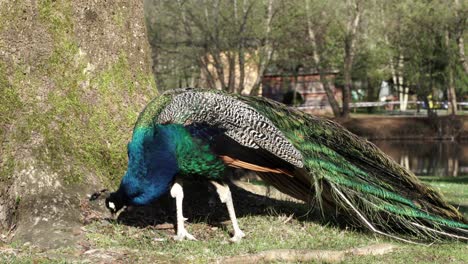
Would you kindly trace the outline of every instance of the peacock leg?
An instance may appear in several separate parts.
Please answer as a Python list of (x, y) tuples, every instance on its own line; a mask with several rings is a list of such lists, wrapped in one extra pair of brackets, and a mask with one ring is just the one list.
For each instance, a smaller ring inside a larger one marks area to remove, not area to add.
[(216, 188), (216, 190), (220, 198), (221, 202), (226, 204), (228, 210), (229, 216), (233, 226), (234, 232), (233, 238), (229, 239), (233, 242), (239, 242), (245, 235), (241, 229), (239, 228), (234, 208), (231, 194), (230, 189), (228, 185), (224, 185), (214, 181), (210, 181)]
[(173, 237), (175, 240), (180, 241), (185, 239), (192, 240), (197, 240), (196, 238), (189, 233), (187, 231), (185, 228), (184, 223), (187, 219), (183, 217), (182, 203), (183, 201), (184, 196), (183, 189), (181, 183), (180, 183), (176, 181), (173, 185), (170, 191), (171, 196), (176, 199), (177, 222), (177, 235)]

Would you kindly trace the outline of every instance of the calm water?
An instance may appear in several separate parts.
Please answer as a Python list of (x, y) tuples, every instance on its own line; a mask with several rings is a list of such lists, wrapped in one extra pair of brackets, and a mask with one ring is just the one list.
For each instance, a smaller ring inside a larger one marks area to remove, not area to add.
[(396, 161), (402, 165), (407, 167), (418, 175), (437, 176), (444, 176), (451, 177), (468, 175), (468, 142), (436, 141), (396, 141), (382, 140), (380, 141), (373, 141), (378, 147), (390, 156)]

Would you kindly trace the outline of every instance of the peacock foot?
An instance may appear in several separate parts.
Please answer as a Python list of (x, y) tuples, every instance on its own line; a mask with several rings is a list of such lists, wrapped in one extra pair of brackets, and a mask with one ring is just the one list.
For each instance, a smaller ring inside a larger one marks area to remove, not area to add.
[(235, 232), (233, 237), (229, 239), (231, 240), (229, 241), (236, 243), (240, 242), (243, 237), (245, 237), (245, 234), (241, 231), (240, 230), (237, 232)]
[(187, 230), (183, 229), (177, 231), (177, 235), (172, 238), (177, 241), (182, 241), (186, 239), (188, 240), (192, 240), (196, 241), (197, 240), (194, 236), (187, 232)]

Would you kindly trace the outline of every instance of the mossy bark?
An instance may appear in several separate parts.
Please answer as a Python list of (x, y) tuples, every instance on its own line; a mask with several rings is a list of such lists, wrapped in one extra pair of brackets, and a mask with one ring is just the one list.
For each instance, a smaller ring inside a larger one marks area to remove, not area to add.
[(110, 186), (116, 183), (125, 171), (126, 161), (126, 143), (130, 138), (133, 125), (139, 112), (156, 92), (152, 78), (149, 46), (147, 42), (142, 1), (98, 1), (68, 0), (60, 1), (42, 0), (0, 1), (0, 145), (0, 231), (15, 239), (32, 242), (45, 247), (74, 244), (80, 236), (80, 201), (86, 198), (86, 194), (105, 185)]

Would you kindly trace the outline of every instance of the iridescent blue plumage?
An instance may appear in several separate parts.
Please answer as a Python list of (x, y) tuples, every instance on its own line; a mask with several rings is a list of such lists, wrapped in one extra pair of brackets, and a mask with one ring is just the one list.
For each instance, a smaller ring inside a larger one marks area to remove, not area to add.
[(170, 140), (175, 136), (173, 126), (156, 126), (158, 127), (140, 128), (135, 129), (132, 140), (128, 145), (128, 153), (129, 157), (128, 169), (122, 181), (118, 191), (124, 198), (128, 204), (139, 205), (145, 205), (156, 199), (168, 191), (171, 183), (173, 182), (174, 178), (178, 171), (178, 167), (175, 152), (176, 142)]
[(169, 125), (157, 125), (153, 127), (136, 127), (133, 134), (132, 140), (128, 145), (128, 157), (129, 159), (127, 171), (121, 182), (120, 186), (116, 194), (123, 200), (124, 204), (135, 205), (145, 205), (150, 203), (164, 194), (167, 193), (177, 174), (182, 177), (190, 175), (198, 175), (202, 174), (207, 178), (215, 179), (221, 177), (224, 170), (224, 164), (210, 151), (208, 143), (193, 138), (192, 133), (197, 135), (210, 133), (211, 136), (216, 133), (205, 129), (198, 129), (193, 127), (189, 129), (177, 124), (171, 124)]

